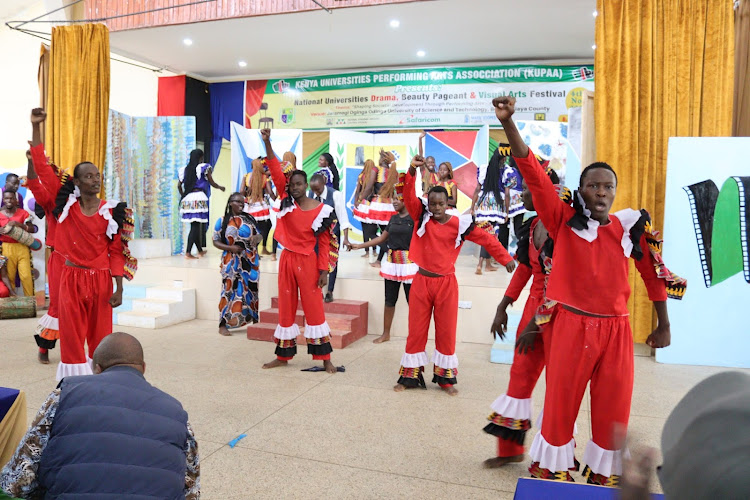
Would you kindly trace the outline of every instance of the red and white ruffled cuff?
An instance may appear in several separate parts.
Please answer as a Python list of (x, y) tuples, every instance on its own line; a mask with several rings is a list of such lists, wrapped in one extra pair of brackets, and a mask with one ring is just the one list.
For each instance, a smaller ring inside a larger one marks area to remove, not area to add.
[(308, 339), (317, 339), (325, 337), (330, 335), (330, 328), (326, 320), (325, 322), (319, 325), (309, 325), (305, 323), (304, 337)]
[(630, 458), (628, 449), (614, 450), (607, 450), (600, 447), (593, 441), (589, 441), (586, 446), (583, 458), (583, 463), (590, 468), (593, 473), (608, 477), (622, 475), (622, 465), (623, 457)]
[(492, 403), (491, 408), (494, 412), (503, 417), (518, 420), (527, 420), (531, 421), (531, 398), (525, 399), (518, 399), (510, 397), (506, 393), (500, 396)]
[(282, 327), (281, 325), (277, 325), (274, 334), (274, 338), (281, 340), (289, 340), (296, 339), (300, 334), (300, 330), (298, 325), (295, 322), (292, 326), (288, 327)]
[(58, 318), (53, 317), (46, 313), (38, 320), (38, 325), (43, 329), (59, 330), (59, 322)]
[(72, 376), (93, 375), (93, 360), (87, 357), (87, 361), (83, 363), (66, 363), (60, 362), (57, 369), (56, 378), (58, 382), (66, 377)]
[(555, 472), (566, 472), (575, 468), (575, 459), (574, 455), (575, 447), (575, 440), (571, 439), (568, 443), (562, 446), (554, 446), (548, 443), (543, 437), (540, 431), (535, 437), (530, 450), (530, 455), (532, 463), (538, 463), (540, 468)]
[(422, 367), (428, 364), (427, 352), (423, 351), (415, 354), (404, 353), (401, 362), (401, 366), (405, 368), (417, 368)]
[(450, 355), (446, 355), (439, 352), (440, 351), (435, 350), (432, 357), (432, 360), (435, 365), (441, 368), (448, 369), (453, 369), (458, 368), (458, 357), (454, 354)]

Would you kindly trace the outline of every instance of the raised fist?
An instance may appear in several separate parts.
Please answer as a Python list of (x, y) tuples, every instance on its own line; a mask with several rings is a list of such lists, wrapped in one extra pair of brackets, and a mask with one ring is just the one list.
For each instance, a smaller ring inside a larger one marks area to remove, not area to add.
[(416, 155), (412, 158), (411, 163), (411, 165), (415, 167), (419, 167), (424, 165), (425, 159), (420, 155)]
[(515, 109), (514, 108), (516, 100), (514, 97), (505, 96), (501, 96), (493, 99), (492, 103), (495, 110), (495, 113), (499, 121), (509, 120), (514, 113)]
[(260, 130), (262, 140), (265, 141), (269, 141), (270, 139), (271, 134), (271, 130), (267, 128)]
[(45, 110), (41, 108), (34, 108), (31, 112), (31, 123), (36, 124), (41, 123), (45, 121), (47, 116)]

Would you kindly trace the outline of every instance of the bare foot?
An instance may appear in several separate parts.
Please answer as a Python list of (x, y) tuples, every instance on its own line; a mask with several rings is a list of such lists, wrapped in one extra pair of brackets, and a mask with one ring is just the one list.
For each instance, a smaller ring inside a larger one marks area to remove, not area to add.
[(477, 267), (475, 271), (475, 274), (480, 275), (482, 275), (482, 272), (481, 267)]
[(202, 250), (204, 251), (200, 251), (199, 254), (200, 257), (204, 257), (208, 252), (207, 250)]
[(381, 267), (381, 263), (379, 261), (375, 261), (375, 262), (370, 263), (370, 266), (375, 268), (379, 268)]
[(458, 390), (453, 386), (451, 385), (447, 385), (449, 386), (442, 387), (440, 388), (450, 396), (455, 396), (458, 394)]
[(337, 371), (336, 365), (335, 367), (330, 360), (324, 360), (324, 367), (327, 373), (331, 374), (335, 374)]
[(185, 258), (188, 259), (197, 259), (200, 257), (197, 257), (191, 254), (185, 254)]
[(262, 366), (263, 369), (269, 369), (281, 366), (285, 366), (289, 363), (285, 360), (281, 360), (277, 358), (271, 362), (267, 363)]
[(48, 353), (48, 351), (43, 352), (39, 351), (38, 354), (38, 361), (42, 364), (50, 364)]
[(221, 326), (219, 329), (219, 334), (223, 336), (229, 336), (233, 335), (231, 333), (226, 326)]
[(407, 388), (407, 387), (401, 384), (396, 384), (393, 389), (394, 389), (395, 392), (401, 392), (406, 390)]
[(496, 267), (490, 266), (492, 265), (487, 264), (485, 268), (485, 271), (493, 272), (498, 270), (498, 268)]
[(277, 255), (274, 253), (271, 254), (271, 259), (272, 261), (276, 261), (277, 259)]
[(495, 457), (488, 459), (483, 462), (484, 468), (492, 469), (501, 467), (507, 464), (514, 463), (519, 463), (524, 461), (525, 456), (523, 454), (514, 456), (506, 457)]
[(376, 344), (380, 344), (386, 342), (390, 340), (390, 334), (386, 334), (384, 333), (379, 337), (373, 340), (373, 343)]
[(262, 247), (261, 250), (261, 254), (264, 255), (270, 255), (270, 252), (264, 247)]
[(363, 258), (369, 258), (369, 252), (366, 251), (363, 255), (360, 256)]

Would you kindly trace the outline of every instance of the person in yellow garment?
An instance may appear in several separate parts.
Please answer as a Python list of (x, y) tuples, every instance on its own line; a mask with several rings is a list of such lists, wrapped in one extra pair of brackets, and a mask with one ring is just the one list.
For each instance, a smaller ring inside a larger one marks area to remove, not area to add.
[(0, 242), (2, 242), (2, 254), (8, 259), (7, 268), (11, 284), (15, 284), (16, 274), (20, 277), (21, 284), (25, 296), (34, 296), (34, 287), (31, 266), (31, 256), (29, 247), (3, 233), (7, 226), (18, 226), (29, 232), (33, 232), (35, 228), (29, 223), (30, 215), (27, 211), (18, 207), (18, 198), (16, 192), (6, 189), (3, 194), (3, 204), (0, 210)]

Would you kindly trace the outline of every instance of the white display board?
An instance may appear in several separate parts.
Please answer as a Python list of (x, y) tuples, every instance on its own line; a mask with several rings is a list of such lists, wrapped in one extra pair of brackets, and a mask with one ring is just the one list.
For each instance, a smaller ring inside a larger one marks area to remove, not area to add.
[(688, 288), (682, 301), (668, 300), (673, 345), (656, 351), (656, 361), (664, 363), (750, 368), (750, 331), (748, 327), (748, 308), (750, 304), (750, 259), (748, 255), (748, 199), (750, 188), (750, 138), (671, 138), (669, 142), (665, 208), (664, 246), (663, 257), (670, 270), (688, 280)]

